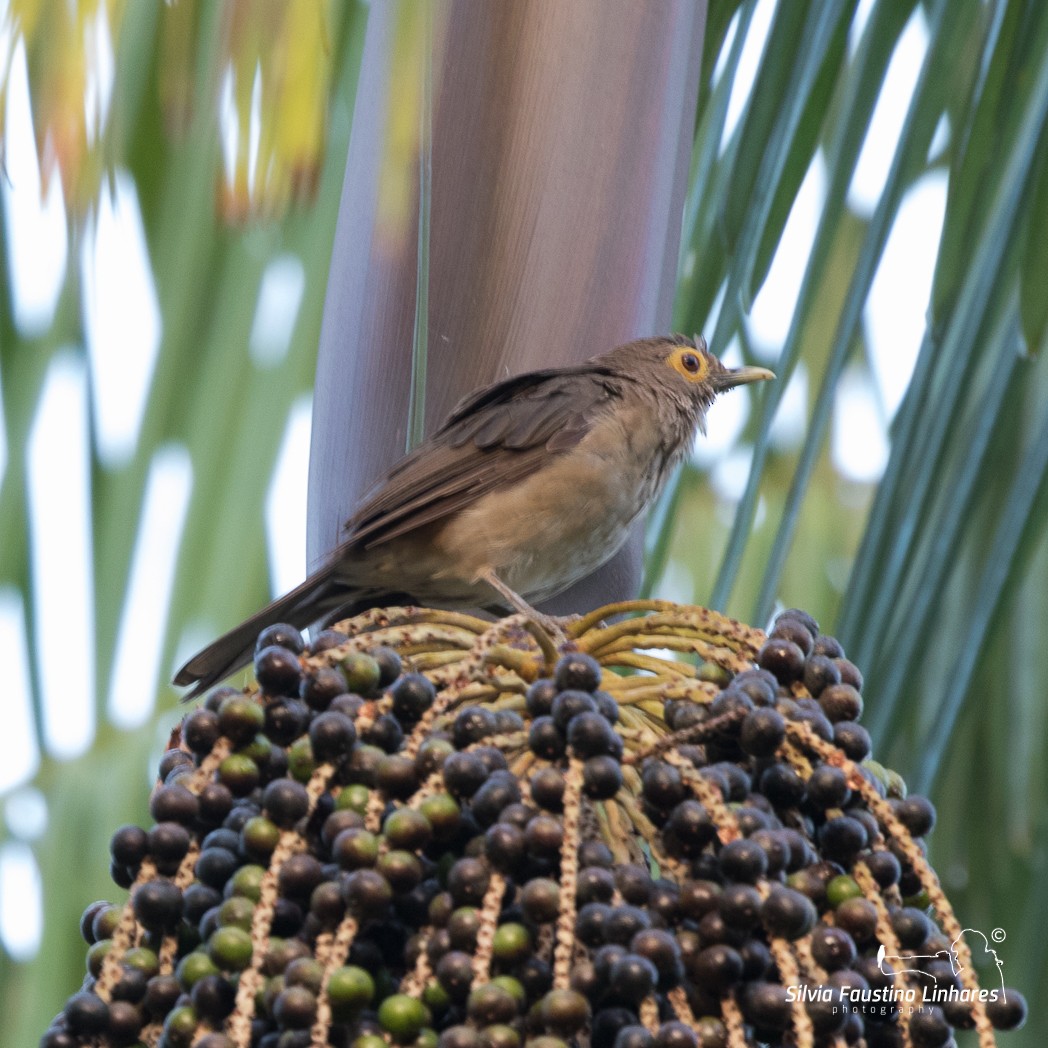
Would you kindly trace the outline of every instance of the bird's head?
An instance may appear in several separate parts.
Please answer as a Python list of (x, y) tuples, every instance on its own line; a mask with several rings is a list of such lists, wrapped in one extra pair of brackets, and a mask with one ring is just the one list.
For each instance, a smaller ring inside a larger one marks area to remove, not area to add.
[(603, 358), (611, 370), (638, 381), (655, 394), (662, 405), (675, 407), (690, 422), (693, 433), (695, 424), (704, 429), (705, 414), (718, 394), (740, 385), (775, 378), (769, 369), (751, 366), (728, 368), (715, 356), (708, 351), (705, 340), (701, 336), (691, 339), (682, 334), (636, 341), (617, 348)]

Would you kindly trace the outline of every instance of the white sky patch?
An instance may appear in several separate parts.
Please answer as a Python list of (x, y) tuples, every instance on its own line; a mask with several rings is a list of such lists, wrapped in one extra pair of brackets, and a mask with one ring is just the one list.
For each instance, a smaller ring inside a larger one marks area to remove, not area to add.
[(848, 48), (849, 59), (853, 57), (858, 47), (862, 34), (865, 29), (876, 0), (859, 0), (851, 26), (849, 27)]
[(770, 442), (779, 450), (796, 450), (800, 445), (807, 427), (809, 382), (807, 370), (803, 362), (798, 362), (784, 391), (769, 433)]
[(31, 117), (29, 90), (24, 42), (19, 38), (14, 50), (9, 75), (3, 146), (4, 175), (0, 179), (0, 189), (6, 213), (7, 246), (15, 322), (23, 336), (31, 337), (45, 331), (51, 323), (60, 291), (64, 282), (67, 257), (66, 217), (58, 173), (51, 179), (46, 196), (41, 200), (41, 181)]
[(114, 60), (106, 4), (100, 4), (95, 16), (87, 20), (85, 26), (85, 53), (87, 58), (85, 98), (85, 127), (89, 141), (95, 140), (100, 135), (108, 114), (114, 78)]
[(285, 252), (267, 265), (262, 277), (249, 343), (250, 355), (255, 364), (262, 368), (271, 368), (281, 363), (287, 354), (304, 292), (305, 276), (302, 261), (295, 255)]
[(39, 766), (39, 755), (32, 716), (30, 670), (23, 603), (21, 596), (13, 587), (2, 587), (0, 591), (0, 665), (5, 666), (4, 731), (0, 733), (0, 793), (30, 778)]
[(810, 254), (826, 193), (826, 178), (825, 161), (821, 150), (817, 150), (796, 196), (766, 278), (755, 299), (747, 322), (750, 335), (756, 345), (767, 351), (778, 351), (784, 343)]
[(721, 49), (716, 60), (712, 78), (713, 85), (718, 84), (724, 74), (727, 60), (733, 46), (738, 29), (740, 18), (741, 7), (736, 9), (724, 38)]
[(928, 45), (928, 27), (922, 8), (918, 4), (903, 30), (892, 55), (860, 154), (847, 197), (849, 206), (862, 217), (871, 216), (883, 191)]
[(31, 786), (24, 786), (11, 792), (4, 800), (3, 819), (12, 836), (27, 842), (39, 839), (46, 830), (48, 822), (48, 808), (46, 799), (40, 790)]
[(777, 0), (759, 0), (750, 24), (749, 31), (744, 41), (730, 95), (720, 149), (722, 153), (730, 140), (741, 118), (750, 95), (764, 49)]
[(307, 489), (312, 400), (308, 393), (296, 400), (292, 406), (266, 498), (265, 521), (271, 580), (276, 593), (282, 593), (296, 585), (306, 577), (306, 518)]
[[(718, 396), (707, 416), (707, 433), (697, 433), (692, 450), (692, 462), (701, 468), (708, 468), (733, 447), (741, 434), (749, 415), (750, 403), (745, 386)], [(738, 338), (734, 337), (721, 357), (722, 362), (731, 367), (738, 366), (741, 362)]]
[(873, 483), (880, 479), (888, 459), (889, 445), (885, 426), (876, 394), (863, 368), (849, 368), (844, 372), (838, 385), (834, 406), (831, 442), (831, 456), (835, 468), (847, 479), (859, 482)]
[(888, 420), (893, 417), (909, 383), (925, 328), (933, 273), (941, 235), (947, 196), (947, 177), (944, 171), (933, 171), (921, 178), (903, 198), (871, 288), (864, 315), (867, 339), (873, 371)]
[(161, 319), (135, 185), (126, 170), (116, 171), (113, 193), (101, 192), (96, 223), (87, 223), (81, 259), (85, 306), (85, 322), (100, 458), (110, 468), (125, 464), (134, 453), (158, 353), (161, 330)]
[(734, 505), (742, 496), (749, 473), (752, 456), (752, 448), (747, 445), (734, 448), (720, 458), (711, 468), (709, 478), (711, 486), (718, 497)]
[(192, 467), (189, 455), (183, 446), (169, 444), (158, 449), (152, 460), (146, 486), (141, 518), (131, 563), (128, 591), (124, 600), (108, 701), (108, 712), (114, 724), (125, 729), (135, 728), (147, 719), (155, 704), (155, 688), (180, 542), (192, 486)]
[(39, 870), (30, 847), (22, 842), (10, 841), (0, 846), (0, 939), (15, 961), (27, 961), (35, 955), (39, 947), (42, 929), (42, 884)]
[(58, 352), (51, 362), (28, 441), (29, 509), (32, 575), (36, 601), (38, 649), (35, 653), (42, 689), (45, 745), (58, 758), (73, 757), (86, 748), (94, 733), (94, 680), (95, 674), (92, 561), (90, 538), (91, 507), (89, 486), (87, 394), (83, 364), (69, 352)]
[(234, 97), (234, 77), (232, 65), (228, 65), (223, 73), (218, 102), (220, 141), (226, 177), (231, 180), (235, 171), (239, 125), (239, 119)]

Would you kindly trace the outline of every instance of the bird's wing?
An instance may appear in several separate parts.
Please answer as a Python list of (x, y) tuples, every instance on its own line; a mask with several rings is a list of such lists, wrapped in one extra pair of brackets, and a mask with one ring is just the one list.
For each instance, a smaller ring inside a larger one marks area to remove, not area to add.
[(518, 376), (480, 390), (461, 401), (435, 435), (397, 464), (370, 493), (346, 526), (347, 542), (371, 547), (446, 517), (495, 488), (521, 480), (540, 467), (549, 456), (573, 448), (589, 430), (601, 407), (615, 395), (614, 383), (589, 366), (583, 368), (540, 371)]

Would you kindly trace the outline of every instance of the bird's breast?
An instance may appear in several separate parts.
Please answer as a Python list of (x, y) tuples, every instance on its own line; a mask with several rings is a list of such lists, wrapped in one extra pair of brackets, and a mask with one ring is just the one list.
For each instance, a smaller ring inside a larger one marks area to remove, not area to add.
[(650, 414), (621, 410), (597, 422), (579, 444), (567, 451), (551, 455), (549, 461), (526, 478), (490, 492), (468, 508), (461, 510), (443, 527), (435, 540), (452, 563), (475, 575), (492, 568), (505, 583), (533, 601), (555, 594), (602, 565), (622, 546), (634, 522), (655, 497), (675, 456), (668, 453), (663, 437), (651, 424)]

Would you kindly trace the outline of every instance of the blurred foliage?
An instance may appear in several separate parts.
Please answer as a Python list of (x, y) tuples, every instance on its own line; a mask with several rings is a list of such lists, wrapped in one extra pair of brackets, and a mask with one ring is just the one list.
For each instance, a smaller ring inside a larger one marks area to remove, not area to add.
[[(826, 165), (826, 196), (777, 371), (743, 437), (752, 467), (738, 506), (719, 503), (699, 470), (686, 469), (652, 521), (649, 584), (657, 592), (670, 586), (760, 624), (778, 601), (812, 610), (866, 673), (867, 715), (878, 757), (934, 797), (940, 816), (931, 854), (962, 921), (976, 928), (1003, 927), (1006, 974), (1036, 1005), (1028, 1028), (1003, 1040), (1015, 1046), (1045, 1044), (1048, 1022), (1036, 994), (1048, 988), (1048, 831), (1048, 725), (1045, 705), (1048, 470), (1048, 377), (1044, 360), (1048, 205), (1048, 7), (1030, 0), (875, 0), (855, 47), (849, 45), (857, 3), (795, 0), (778, 5), (745, 112), (727, 141), (722, 141), (728, 102), (756, 2), (711, 0), (674, 328), (705, 333), (716, 351), (736, 337), (751, 356), (746, 318), (766, 276), (799, 187), (817, 152)], [(0, 951), (0, 1002), (10, 1044), (30, 1044), (81, 976), (84, 947), (71, 933), (86, 902), (109, 893), (106, 841), (120, 821), (143, 821), (149, 766), (173, 718), (170, 706), (138, 733), (120, 733), (106, 723), (104, 699), (130, 567), (129, 521), (138, 521), (150, 464), (159, 446), (181, 443), (191, 455), (194, 483), (160, 667), (168, 667), (187, 623), (232, 623), (268, 596), (262, 518), (268, 478), (291, 403), (310, 388), (365, 18), (360, 6), (302, 0), (240, 0), (225, 4), (8, 0), (0, 40), (4, 64), (24, 40), (42, 179), (60, 178), (73, 246), (116, 168), (129, 173), (137, 190), (162, 320), (162, 339), (141, 431), (131, 461), (114, 468), (91, 447), (99, 731), (90, 752), (64, 764), (44, 755), (35, 782), (49, 800), (49, 829), (33, 848), (44, 878), (46, 924), (39, 960), (18, 966)], [(841, 477), (830, 460), (826, 437), (841, 377), (849, 368), (869, 376), (862, 317), (884, 246), (907, 190), (933, 169), (949, 175), (948, 204), (923, 345), (904, 402), (892, 422), (890, 460), (874, 490)], [(44, 333), (23, 333), (14, 324), (10, 257), (0, 254), (0, 371), (8, 460), (0, 489), (0, 580), (25, 595), (30, 651), (37, 645), (29, 570), (24, 449), (50, 359), (59, 347), (84, 346), (78, 254), (71, 256), (54, 321)], [(914, 14), (926, 20), (929, 44), (882, 195), (869, 218), (849, 208), (848, 191), (886, 70), (902, 30)], [(262, 276), (271, 259), (291, 252), (305, 268), (305, 291), (288, 354), (269, 369), (252, 364), (246, 349)], [(810, 409), (799, 447), (784, 448), (769, 436), (787, 381), (802, 363), (811, 380)], [(95, 33), (113, 41), (113, 93), (103, 105)]]

